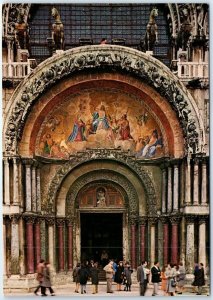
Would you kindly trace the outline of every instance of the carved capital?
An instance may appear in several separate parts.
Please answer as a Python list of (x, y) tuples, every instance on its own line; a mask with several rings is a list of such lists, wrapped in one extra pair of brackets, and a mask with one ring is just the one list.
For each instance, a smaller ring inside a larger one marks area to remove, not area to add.
[(147, 222), (147, 217), (139, 217), (139, 224), (145, 226), (146, 226)]
[(12, 224), (18, 224), (18, 222), (21, 216), (20, 214), (13, 214), (15, 215), (10, 215), (9, 217), (10, 219)]
[(198, 219), (199, 225), (206, 223), (206, 221), (207, 221), (209, 217), (206, 215), (202, 215), (204, 216), (199, 216)]
[(38, 217), (36, 217), (35, 222), (35, 224), (40, 224), (44, 221), (44, 217), (40, 216)]
[(36, 216), (32, 216), (28, 215), (27, 217), (25, 214), (24, 219), (25, 219), (27, 224), (34, 224), (36, 219)]
[(171, 223), (175, 225), (176, 223), (176, 225), (179, 224), (181, 217), (182, 216), (176, 215), (174, 216), (170, 216), (169, 218)]
[(47, 216), (49, 217), (45, 217), (45, 220), (48, 225), (49, 226), (53, 226), (56, 222), (56, 221), (55, 217)]
[(67, 226), (73, 226), (74, 222), (74, 218), (73, 218), (69, 217), (71, 218), (66, 218), (66, 222)]
[(152, 216), (154, 217), (149, 217), (148, 220), (151, 226), (155, 226), (158, 220), (158, 217), (156, 217)]
[(23, 164), (25, 164), (27, 166), (32, 166), (34, 162), (34, 160), (30, 158), (23, 158), (22, 160)]
[(196, 216), (194, 215), (186, 215), (185, 218), (187, 224), (194, 224), (195, 220), (196, 220)]
[(163, 224), (168, 224), (169, 222), (169, 218), (166, 216), (160, 216), (160, 219)]
[(57, 226), (59, 227), (63, 227), (66, 221), (66, 219), (64, 218), (57, 218), (56, 221)]
[(133, 215), (131, 217), (130, 215), (129, 221), (131, 225), (136, 225), (138, 221), (138, 217)]

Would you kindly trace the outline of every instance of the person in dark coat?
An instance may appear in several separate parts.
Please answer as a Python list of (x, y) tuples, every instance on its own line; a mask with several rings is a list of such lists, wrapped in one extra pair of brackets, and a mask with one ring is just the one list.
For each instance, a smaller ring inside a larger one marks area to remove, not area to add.
[(117, 270), (115, 274), (115, 278), (114, 280), (117, 284), (117, 291), (121, 291), (121, 285), (123, 281), (124, 275), (124, 268), (123, 263), (121, 260), (118, 265)]
[(140, 296), (144, 296), (147, 288), (148, 278), (149, 275), (148, 270), (146, 267), (147, 265), (147, 261), (142, 261), (141, 265), (137, 268), (137, 279), (140, 285)]
[(35, 295), (39, 295), (37, 293), (41, 287), (41, 294), (42, 294), (46, 293), (44, 292), (44, 288), (42, 287), (41, 286), (42, 282), (44, 278), (43, 271), (45, 262), (44, 259), (41, 259), (37, 266), (37, 274), (36, 278), (39, 283), (39, 284), (34, 292)]
[(86, 264), (81, 264), (81, 266), (78, 272), (79, 276), (79, 280), (81, 287), (81, 294), (86, 293), (86, 286), (89, 276), (88, 268), (84, 265)]
[(91, 293), (95, 294), (98, 293), (98, 287), (99, 279), (98, 275), (99, 273), (98, 264), (96, 261), (92, 266), (90, 270), (92, 284), (93, 286), (93, 292)]
[(196, 294), (197, 290), (196, 292), (196, 286), (198, 286), (197, 283), (198, 274), (199, 270), (199, 266), (196, 262), (194, 270), (194, 282), (193, 280), (192, 285), (194, 288), (193, 289)]
[(131, 291), (131, 287), (132, 283), (131, 274), (133, 273), (133, 269), (131, 269), (129, 262), (126, 262), (124, 269), (124, 280), (125, 286), (124, 291)]
[(161, 280), (160, 275), (161, 277), (161, 272), (159, 266), (159, 262), (157, 261), (155, 261), (154, 265), (151, 269), (152, 278), (152, 282), (154, 286), (154, 287), (153, 291), (152, 296), (158, 295), (158, 289), (159, 283)]
[(205, 284), (205, 277), (204, 272), (203, 263), (200, 263), (199, 266), (197, 277), (197, 281), (198, 291), (197, 295), (201, 295), (202, 293), (202, 286), (206, 285)]
[(50, 266), (49, 262), (45, 262), (44, 266), (43, 275), (44, 273), (44, 278), (41, 284), (41, 287), (45, 288), (44, 289), (44, 293), (42, 293), (42, 296), (47, 296), (46, 292), (46, 288), (48, 288), (51, 294), (51, 296), (55, 296), (54, 291), (51, 286), (50, 270)]
[(77, 263), (76, 267), (73, 269), (73, 282), (77, 283), (76, 284), (75, 293), (79, 293), (79, 284), (80, 286), (79, 272), (78, 272), (80, 268), (80, 263)]

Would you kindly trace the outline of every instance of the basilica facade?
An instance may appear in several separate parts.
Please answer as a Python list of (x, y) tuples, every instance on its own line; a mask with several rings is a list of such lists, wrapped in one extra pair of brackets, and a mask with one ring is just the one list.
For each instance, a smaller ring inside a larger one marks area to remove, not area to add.
[(3, 4), (3, 30), (2, 40), (3, 66), (3, 192), (4, 290), (21, 288), (32, 289), (36, 284), (35, 276), (37, 263), (42, 258), (50, 262), (54, 272), (56, 284), (70, 283), (72, 268), (80, 261), (86, 259), (100, 260), (102, 251), (106, 250), (111, 258), (130, 262), (134, 270), (144, 258), (152, 265), (156, 259), (162, 264), (183, 262), (189, 275), (193, 273), (195, 263), (200, 262), (207, 268), (209, 264), (209, 58), (208, 4), (202, 4), (143, 4), (58, 4), (54, 6), (47, 4)]

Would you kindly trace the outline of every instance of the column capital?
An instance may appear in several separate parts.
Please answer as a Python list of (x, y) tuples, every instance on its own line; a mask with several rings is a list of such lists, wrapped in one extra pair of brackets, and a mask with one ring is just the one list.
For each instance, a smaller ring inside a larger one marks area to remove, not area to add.
[(173, 166), (177, 166), (181, 163), (180, 159), (172, 159), (170, 162), (171, 165)]
[(42, 222), (43, 220), (44, 222), (44, 217), (42, 216), (36, 216), (35, 223), (37, 224), (41, 224)]
[(185, 215), (185, 219), (187, 224), (194, 224), (196, 217), (195, 215)]
[(201, 158), (199, 157), (194, 157), (193, 160), (194, 164), (197, 165), (198, 165), (201, 160)]
[(138, 221), (138, 216), (133, 214), (134, 215), (130, 215), (129, 217), (129, 221), (131, 225), (136, 225)]
[(24, 215), (23, 217), (26, 221), (27, 224), (34, 224), (35, 220), (36, 220), (36, 216), (32, 215)]
[(178, 224), (180, 222), (181, 216), (179, 215), (173, 215), (175, 216), (170, 216), (169, 218), (171, 223), (174, 224)]
[(48, 225), (49, 226), (53, 226), (55, 223), (55, 219), (56, 221), (55, 217), (47, 216), (49, 217), (45, 217), (45, 220)]
[(22, 158), (23, 165), (24, 164), (27, 166), (32, 166), (34, 162), (35, 161), (31, 158)]
[(168, 216), (160, 216), (160, 219), (163, 224), (168, 224), (169, 220)]
[(66, 222), (67, 226), (73, 226), (74, 222), (73, 218), (66, 218)]
[(10, 159), (12, 159), (14, 163), (18, 164), (21, 160), (22, 159), (18, 156), (15, 156)]
[(64, 226), (64, 225), (66, 221), (66, 219), (64, 218), (57, 218), (56, 221), (57, 226), (60, 227), (60, 226)]
[(202, 215), (204, 216), (199, 216), (198, 219), (199, 225), (206, 223), (206, 222), (208, 218), (208, 216), (206, 215)]
[(13, 225), (14, 224), (18, 224), (18, 222), (21, 216), (20, 214), (12, 214), (14, 215), (10, 215), (9, 217)]
[(154, 216), (148, 218), (148, 222), (153, 226), (156, 224), (159, 218)]
[(143, 216), (140, 216), (139, 219), (139, 225), (144, 225), (144, 227), (147, 223), (147, 217)]

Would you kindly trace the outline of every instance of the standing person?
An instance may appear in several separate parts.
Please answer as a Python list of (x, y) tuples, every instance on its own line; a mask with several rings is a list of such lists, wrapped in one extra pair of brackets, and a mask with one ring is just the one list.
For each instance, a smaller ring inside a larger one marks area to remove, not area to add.
[(137, 279), (140, 285), (140, 296), (144, 296), (146, 291), (148, 280), (148, 273), (146, 268), (147, 264), (147, 261), (142, 261), (141, 266), (140, 265), (137, 269)]
[(117, 284), (117, 291), (121, 291), (121, 285), (123, 281), (124, 273), (124, 268), (123, 263), (121, 260), (118, 265), (117, 270), (115, 274), (115, 281)]
[(98, 264), (96, 261), (92, 266), (90, 270), (92, 284), (93, 286), (93, 294), (99, 293), (98, 292), (98, 286), (99, 280), (98, 275), (99, 273)]
[(203, 263), (200, 263), (199, 265), (198, 276), (197, 281), (198, 291), (197, 295), (201, 295), (202, 291), (202, 286), (206, 285), (205, 284), (205, 277), (204, 272)]
[(113, 276), (113, 281), (115, 279), (115, 275), (117, 271), (117, 266), (118, 268), (117, 262), (116, 264), (117, 259), (113, 260), (115, 259), (112, 259), (113, 263), (113, 268), (114, 272), (115, 272)]
[(41, 292), (43, 292), (43, 288), (41, 286), (44, 276), (43, 274), (44, 264), (45, 263), (44, 259), (41, 259), (37, 266), (37, 276), (36, 278), (39, 283), (39, 284), (34, 292), (34, 293), (37, 297), (38, 294), (37, 293), (41, 287)]
[(85, 264), (83, 263), (82, 263), (80, 268), (78, 272), (79, 274), (79, 280), (81, 288), (81, 294), (86, 293), (86, 286), (88, 279), (89, 275), (88, 270)]
[(178, 270), (179, 274), (177, 276), (177, 287), (178, 291), (177, 294), (182, 294), (184, 288), (186, 273), (186, 271), (184, 267), (182, 261), (181, 263), (180, 261)]
[(110, 261), (104, 268), (103, 270), (106, 272), (107, 288), (107, 293), (113, 293), (112, 288), (112, 281), (114, 273), (115, 273), (113, 269), (113, 261)]
[(129, 262), (126, 262), (124, 269), (124, 271), (125, 285), (126, 285), (124, 289), (125, 291), (129, 291), (127, 290), (131, 291), (131, 287), (132, 283), (131, 275), (133, 271), (130, 266)]
[(161, 273), (161, 282), (162, 280), (161, 289), (162, 291), (163, 289), (164, 293), (165, 297), (167, 294), (167, 280), (165, 272), (166, 270), (166, 266), (163, 266)]
[(175, 266), (171, 264), (168, 264), (165, 274), (166, 274), (167, 282), (167, 293), (171, 296), (175, 296), (176, 285), (175, 287), (174, 283), (175, 279), (176, 279), (176, 275), (177, 275)]
[(76, 284), (75, 291), (75, 293), (79, 293), (79, 288), (80, 282), (79, 275), (80, 263), (77, 263), (77, 264), (73, 271), (73, 282), (77, 283)]
[(43, 291), (42, 296), (47, 296), (46, 292), (46, 288), (48, 288), (51, 294), (51, 296), (55, 296), (54, 291), (51, 286), (50, 270), (50, 266), (49, 262), (45, 262), (44, 266), (43, 275), (44, 273), (44, 278), (41, 285), (43, 287)]
[(196, 262), (194, 270), (194, 281), (192, 282), (192, 286), (194, 286), (194, 290), (195, 294), (197, 291), (196, 290), (196, 286), (198, 286), (197, 281), (198, 283), (198, 276), (199, 270), (199, 266)]
[(154, 296), (158, 295), (158, 290), (159, 282), (161, 281), (160, 274), (161, 276), (161, 272), (159, 267), (159, 263), (160, 262), (156, 261), (155, 260), (154, 265), (151, 269), (152, 278), (152, 282), (154, 286), (154, 287), (153, 291), (152, 296)]

